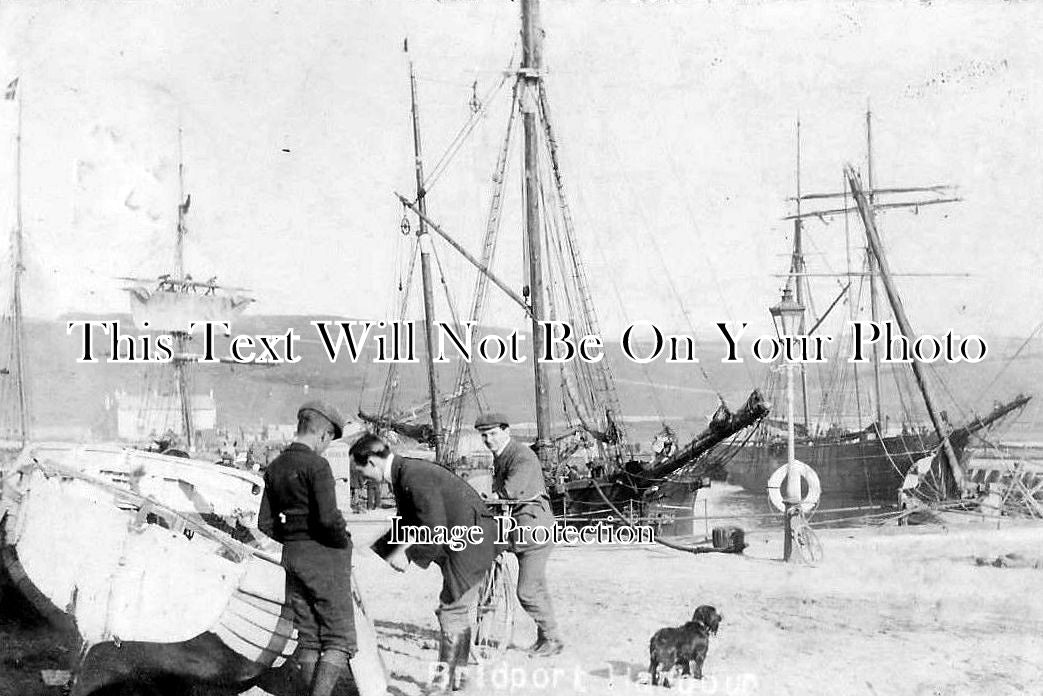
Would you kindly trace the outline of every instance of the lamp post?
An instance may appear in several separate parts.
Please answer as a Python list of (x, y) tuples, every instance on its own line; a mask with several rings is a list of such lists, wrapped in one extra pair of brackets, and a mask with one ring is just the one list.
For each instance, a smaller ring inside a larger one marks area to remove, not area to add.
[[(784, 561), (792, 561), (793, 517), (800, 513), (801, 491), (801, 478), (795, 454), (793, 369), (795, 365), (787, 351), (786, 364), (787, 422), (787, 468), (784, 498), (785, 507), (784, 518)], [(779, 336), (784, 339), (792, 335), (804, 311), (804, 306), (794, 300), (791, 287), (785, 287), (780, 303), (770, 308), (770, 312), (776, 325), (776, 330)]]

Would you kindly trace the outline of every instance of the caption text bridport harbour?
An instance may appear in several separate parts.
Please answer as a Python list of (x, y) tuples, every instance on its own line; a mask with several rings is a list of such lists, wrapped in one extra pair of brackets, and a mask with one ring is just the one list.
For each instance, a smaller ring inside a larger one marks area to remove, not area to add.
[[(973, 334), (963, 337), (949, 331), (943, 335), (904, 336), (891, 322), (849, 321), (852, 339), (848, 363), (869, 362), (872, 345), (881, 349), (883, 363), (981, 362), (989, 350), (983, 337)], [(310, 321), (327, 359), (332, 363), (342, 360), (356, 364), (371, 346), (373, 363), (417, 363), (418, 333), (415, 322), (337, 321)], [(280, 334), (231, 334), (228, 321), (193, 322), (186, 331), (202, 333), (202, 352), (195, 356), (197, 362), (294, 363), (300, 362), (299, 344), (301, 337), (293, 327)], [(106, 362), (169, 362), (174, 359), (174, 337), (167, 333), (136, 335), (122, 332), (119, 321), (85, 321), (68, 321), (67, 333), (80, 338), (78, 363), (100, 363), (95, 350), (108, 347)], [(725, 342), (723, 363), (742, 363), (748, 358), (765, 364), (781, 360), (802, 363), (827, 363), (826, 350), (835, 341), (831, 335), (746, 336), (747, 323), (719, 322), (714, 325)], [(481, 331), (473, 321), (459, 326), (437, 321), (434, 342), (435, 362), (470, 361), (525, 363), (528, 357), (522, 347), (528, 336), (517, 328), (506, 335)], [(626, 359), (643, 364), (659, 360), (671, 363), (697, 363), (695, 336), (666, 333), (649, 321), (628, 325), (620, 339), (620, 348)], [(559, 363), (577, 360), (595, 364), (604, 358), (604, 340), (599, 334), (577, 335), (568, 322), (542, 321), (535, 357), (538, 362)], [(223, 354), (216, 339), (219, 335), (228, 337)]]

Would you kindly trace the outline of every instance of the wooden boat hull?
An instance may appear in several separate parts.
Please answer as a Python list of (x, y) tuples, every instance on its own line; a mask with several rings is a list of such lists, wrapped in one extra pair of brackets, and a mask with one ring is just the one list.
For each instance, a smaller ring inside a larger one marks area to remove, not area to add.
[[(295, 649), (292, 618), (284, 604), (285, 576), (277, 555), (253, 549), (150, 500), (58, 465), (30, 465), (5, 478), (0, 536), (0, 562), (17, 591), (57, 627), (74, 630), (85, 647), (134, 644), (179, 645), (210, 633), (234, 654), (254, 667), (234, 669), (235, 675), (259, 673), (281, 664)], [(113, 668), (110, 677), (119, 679), (123, 668)], [(196, 669), (198, 660), (177, 668)]]
[[(247, 546), (218, 531), (147, 498), (61, 465), (31, 463), (4, 478), (0, 505), (0, 562), (10, 585), (52, 624), (79, 637), (84, 653), (71, 694), (78, 696), (127, 680), (161, 683), (205, 683), (243, 686), (283, 664), (296, 648), (292, 615), (285, 603), (285, 573), (280, 563), (281, 547), (273, 542), (265, 549)], [(362, 696), (386, 693), (386, 674), (374, 634), (356, 586), (353, 591), (359, 636), (359, 652), (351, 664)]]
[[(753, 425), (768, 415), (770, 407), (756, 389), (736, 412), (732, 412), (722, 402), (706, 429), (680, 450), (666, 459), (649, 462), (634, 460), (627, 462), (619, 471), (600, 478), (587, 478), (549, 486), (552, 509), (555, 515), (570, 524), (583, 526), (599, 519), (625, 517), (632, 519), (644, 514), (649, 503), (669, 501), (675, 505), (690, 506), (703, 482), (718, 466), (718, 459), (712, 456), (713, 449), (724, 440)], [(684, 471), (684, 480), (677, 480), (677, 473)]]
[(621, 481), (607, 477), (602, 479), (594, 479), (588, 478), (570, 482), (551, 491), (551, 502), (553, 512), (558, 519), (578, 526), (615, 516), (605, 498), (624, 515), (634, 512), (640, 514), (643, 503), (642, 492), (636, 491)]
[(263, 488), (263, 478), (256, 473), (218, 465), (208, 461), (169, 456), (114, 444), (83, 444), (38, 442), (27, 444), (16, 461), (8, 470), (13, 471), (34, 461), (67, 467), (120, 488), (148, 497), (179, 513), (206, 519), (210, 524), (219, 519), (231, 525), (254, 526)]
[[(917, 435), (899, 435), (879, 439), (874, 437), (852, 442), (842, 442), (821, 440), (797, 443), (795, 449), (796, 458), (808, 465), (817, 473), (822, 489), (820, 509), (866, 505), (897, 505), (897, 495), (907, 470), (915, 461), (932, 454), (937, 445), (936, 438), (922, 438)], [(727, 462), (728, 481), (755, 493), (766, 493), (769, 478), (776, 469), (786, 464), (787, 451), (785, 441), (766, 443), (751, 443), (738, 447), (734, 457)]]

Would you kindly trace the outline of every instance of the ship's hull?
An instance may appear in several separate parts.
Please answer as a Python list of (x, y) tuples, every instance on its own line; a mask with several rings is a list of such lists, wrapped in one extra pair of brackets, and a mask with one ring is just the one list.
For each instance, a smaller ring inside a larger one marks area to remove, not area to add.
[[(58, 629), (77, 637), (87, 651), (77, 669), (70, 696), (79, 696), (126, 681), (189, 682), (244, 687), (250, 681), (283, 664), (296, 648), (292, 612), (284, 600), (285, 573), (280, 563), (281, 548), (272, 541), (265, 549), (243, 544), (224, 532), (141, 494), (68, 465), (34, 458), (6, 476), (0, 489), (0, 580)], [(353, 582), (359, 651), (351, 663), (357, 689), (362, 696), (384, 695), (387, 688), (386, 676), (372, 627)], [(204, 493), (223, 491), (206, 477), (195, 478), (204, 488), (189, 487), (198, 509), (214, 512)], [(239, 492), (248, 502), (255, 493), (250, 485)]]
[(664, 481), (651, 496), (647, 490), (637, 490), (612, 476), (599, 479), (583, 479), (552, 487), (550, 496), (553, 511), (558, 520), (577, 526), (617, 517), (616, 511), (625, 517), (635, 519), (647, 516), (654, 507), (657, 511), (661, 506), (690, 510), (701, 486), (699, 481)]
[(624, 517), (635, 519), (663, 506), (689, 509), (705, 479), (719, 466), (719, 460), (709, 455), (715, 446), (765, 417), (770, 408), (756, 389), (736, 412), (732, 412), (722, 403), (705, 429), (685, 446), (671, 456), (650, 462), (635, 460), (628, 461), (620, 471), (598, 478), (588, 478), (564, 483), (551, 487), (551, 503), (555, 515), (573, 524), (585, 524), (599, 519)]
[[(277, 555), (248, 547), (147, 498), (60, 464), (29, 464), (6, 478), (0, 518), (0, 562), (10, 587), (60, 630), (74, 630), (84, 646), (127, 643), (178, 645), (210, 632), (250, 669), (238, 669), (231, 679), (251, 678), (282, 662), (295, 648), (292, 619), (284, 601), (285, 576)], [(126, 661), (111, 663), (107, 678), (117, 680), (125, 676)], [(89, 693), (76, 685), (72, 693)]]
[[(882, 438), (867, 438), (856, 441), (842, 441), (819, 439), (796, 443), (795, 457), (811, 467), (818, 476), (822, 490), (820, 509), (866, 505), (894, 505), (906, 472), (912, 463), (931, 454), (936, 443), (935, 438), (923, 438), (918, 435), (899, 435)], [(769, 478), (775, 470), (786, 464), (787, 450), (785, 441), (775, 440), (770, 442), (752, 443), (741, 446), (727, 465), (728, 481), (756, 493), (765, 493)]]
[[(33, 461), (64, 466), (122, 489), (148, 497), (179, 513), (223, 529), (254, 525), (263, 487), (263, 478), (255, 473), (218, 465), (209, 461), (169, 456), (116, 444), (84, 444), (42, 442), (29, 444), (21, 451), (18, 461), (5, 468), (12, 471)], [(222, 519), (224, 524), (213, 524)]]

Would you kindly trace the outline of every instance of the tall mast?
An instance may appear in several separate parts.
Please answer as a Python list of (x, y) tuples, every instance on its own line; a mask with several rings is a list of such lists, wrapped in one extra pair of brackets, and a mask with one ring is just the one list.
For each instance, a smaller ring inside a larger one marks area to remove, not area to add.
[(178, 219), (176, 233), (174, 261), (174, 272), (173, 277), (179, 281), (184, 280), (184, 237), (186, 232), (185, 225), (185, 194), (184, 190), (182, 130), (179, 124), (178, 135), (178, 165), (179, 187)]
[[(874, 187), (873, 174), (871, 112), (867, 108), (866, 121), (867, 155), (869, 187), (861, 190), (865, 199), (864, 203), (875, 211), (885, 209), (912, 208), (917, 209), (924, 206), (957, 202), (962, 199), (950, 195), (953, 187), (946, 185), (880, 188)], [(798, 195), (798, 212), (793, 216), (788, 216), (784, 219), (812, 217), (823, 219), (838, 214), (847, 215), (852, 212), (862, 213), (862, 204), (852, 206), (848, 203), (849, 189), (847, 172), (845, 168), (845, 179), (841, 192)], [(874, 252), (867, 241), (866, 253), (871, 297), (871, 315), (874, 322), (879, 320), (878, 280), (884, 272), (880, 267), (881, 255)], [(874, 343), (872, 347), (873, 377), (872, 399), (876, 423), (883, 427), (882, 393), (879, 354), (878, 346)], [(843, 199), (843, 206), (839, 208), (824, 209), (802, 212), (799, 206), (800, 199), (807, 200)], [(925, 199), (882, 202), (878, 201), (879, 196), (889, 194), (903, 195), (914, 194), (931, 194)], [(858, 387), (859, 372), (855, 365), (856, 391)], [(852, 273), (848, 259), (848, 274)], [(861, 415), (860, 396), (858, 410)]]
[[(438, 390), (433, 340), (434, 306), (430, 263), (431, 241), (425, 220), (427, 214), (425, 185), (423, 169), (416, 83), (413, 61), (409, 60), (413, 134), (415, 157), (416, 198), (420, 214), (418, 228), (416, 234), (420, 245), (426, 344), (431, 424), (435, 434), (435, 456), (438, 463), (444, 465), (444, 434), (441, 424), (438, 406)], [(404, 47), (408, 54), (408, 42)]]
[[(802, 196), (801, 181), (801, 149), (800, 122), (799, 116), (796, 125), (796, 210), (797, 214), (794, 220), (794, 234), (793, 249), (791, 261), (791, 274), (797, 303), (803, 305), (803, 285), (800, 274), (804, 264), (802, 248), (802, 221), (801, 200)], [(800, 331), (804, 330), (804, 320), (802, 316)]]
[[(189, 337), (187, 331), (172, 331), (175, 342), (175, 352), (174, 365), (182, 423), (185, 434), (187, 449), (192, 451), (194, 443), (191, 400), (186, 366), (188, 342)], [(178, 136), (178, 159), (179, 195), (174, 267), (175, 288), (184, 287), (187, 280), (184, 270), (184, 239), (186, 232), (186, 224), (185, 220), (188, 208), (188, 202), (185, 198), (183, 169), (182, 130), (179, 125)]]
[[(794, 219), (794, 233), (793, 252), (791, 262), (791, 269), (797, 305), (801, 307), (806, 307), (804, 300), (804, 271), (806, 266), (803, 254), (802, 235), (801, 196), (801, 150), (800, 121), (798, 116), (796, 127), (796, 209), (797, 215)], [(807, 375), (802, 362), (800, 368), (804, 431), (809, 433), (809, 410), (807, 388)], [(799, 323), (798, 333), (802, 335), (806, 332), (806, 313), (802, 312)]]
[(538, 0), (522, 0), (522, 34), (523, 54), (520, 72), (522, 90), (520, 104), (523, 120), (524, 144), (524, 180), (526, 237), (528, 249), (529, 302), (531, 313), (534, 348), (534, 375), (537, 436), (536, 451), (545, 470), (553, 465), (548, 379), (545, 366), (536, 359), (536, 346), (541, 345), (545, 295), (542, 262), (542, 240), (539, 209), (540, 190), (538, 176), (538, 128), (536, 120), (538, 111), (541, 61), (541, 37), (538, 18), (539, 10)]
[[(24, 270), (21, 177), (22, 124), (22, 94), (15, 94), (18, 101), (18, 115), (16, 139), (16, 223), (14, 231), (14, 255), (12, 313), (19, 407), (20, 442), (24, 448), (29, 436), (28, 400), (25, 376), (24, 351), (24, 331), (22, 314), (21, 283)], [(16, 79), (15, 90), (20, 89)]]
[[(875, 414), (875, 421), (881, 434), (884, 427), (881, 400), (882, 391), (881, 387), (880, 364), (878, 347), (875, 342), (872, 347), (873, 383), (873, 395)], [(879, 264), (875, 253), (869, 253), (868, 257), (871, 309), (871, 319), (874, 323), (879, 321), (878, 296), (878, 286)], [(873, 174), (871, 112), (867, 107), (866, 116), (868, 202), (872, 206), (875, 201), (875, 194)]]
[[(872, 256), (876, 258), (882, 280), (893, 312), (903, 335), (909, 337), (914, 335), (904, 309), (902, 302), (892, 281), (889, 267), (876, 226), (874, 209), (871, 201), (867, 199), (858, 176), (851, 167), (847, 165), (845, 173), (864, 225)], [(929, 393), (926, 375), (919, 361), (914, 359), (911, 364), (915, 378), (936, 434), (942, 447), (957, 485), (963, 481), (963, 472)]]

